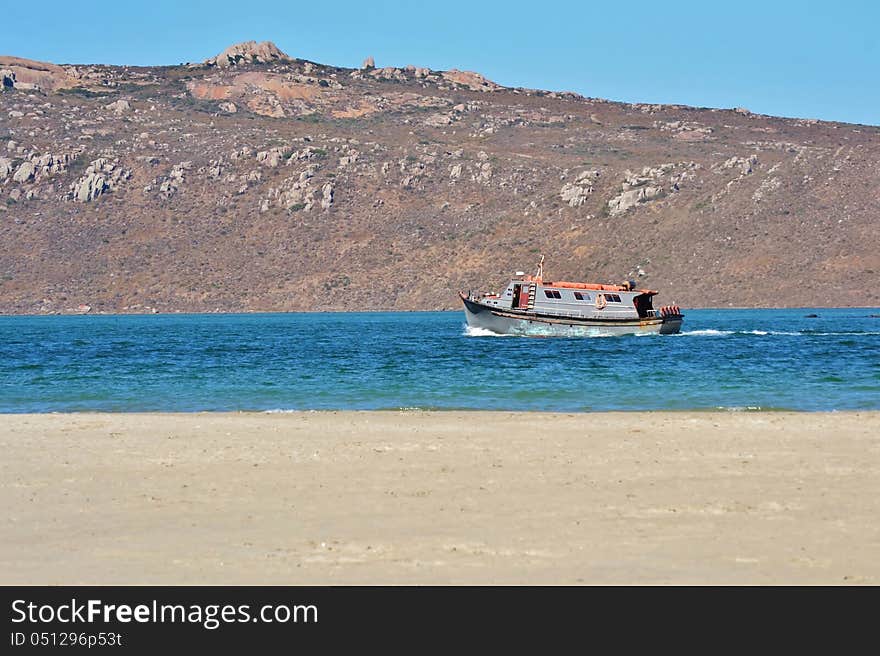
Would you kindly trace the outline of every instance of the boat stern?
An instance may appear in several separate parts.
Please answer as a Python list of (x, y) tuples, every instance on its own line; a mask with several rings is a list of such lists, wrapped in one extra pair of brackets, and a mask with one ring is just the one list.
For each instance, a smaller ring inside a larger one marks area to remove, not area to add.
[(675, 334), (679, 333), (683, 322), (684, 316), (678, 306), (664, 306), (659, 311), (662, 321), (659, 332), (661, 334)]

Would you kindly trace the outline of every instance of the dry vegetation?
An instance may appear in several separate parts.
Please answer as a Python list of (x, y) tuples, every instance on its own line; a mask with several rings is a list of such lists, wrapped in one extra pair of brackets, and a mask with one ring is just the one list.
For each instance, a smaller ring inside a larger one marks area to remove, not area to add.
[(456, 289), (499, 288), (516, 269), (529, 269), (544, 252), (549, 277), (609, 281), (630, 277), (662, 292), (661, 300), (688, 306), (875, 306), (880, 304), (877, 218), (880, 214), (880, 128), (756, 115), (747, 111), (616, 103), (564, 93), (500, 87), (475, 74), (417, 68), (342, 69), (275, 55), (243, 55), (178, 67), (55, 66), (0, 57), (5, 89), (0, 95), (0, 313), (91, 312), (436, 309), (457, 307)]

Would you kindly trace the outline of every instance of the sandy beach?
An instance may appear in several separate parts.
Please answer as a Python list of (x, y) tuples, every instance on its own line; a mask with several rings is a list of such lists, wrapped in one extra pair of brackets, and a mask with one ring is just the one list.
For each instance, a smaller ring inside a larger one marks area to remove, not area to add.
[(69, 414), (0, 416), (2, 539), (0, 543), (0, 584), (385, 584), (446, 583), (649, 584), (880, 584), (880, 412), (812, 413), (685, 412), (564, 414), (413, 411), (189, 414)]

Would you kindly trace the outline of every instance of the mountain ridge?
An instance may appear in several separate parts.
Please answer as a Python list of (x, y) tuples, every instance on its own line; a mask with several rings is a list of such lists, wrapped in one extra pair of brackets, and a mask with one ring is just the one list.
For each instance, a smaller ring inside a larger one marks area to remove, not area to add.
[(755, 114), (745, 110), (615, 102), (568, 93), (504, 87), (476, 73), (415, 67), (334, 67), (290, 57), (270, 42), (244, 42), (200, 63), (159, 67), (62, 65), (0, 56), (0, 219), (8, 228), (0, 254), (0, 313), (412, 309), (455, 309), (457, 289), (498, 289), (515, 269), (530, 269), (541, 253), (548, 256), (548, 277), (616, 282), (630, 277), (685, 306), (876, 306), (880, 297), (871, 284), (880, 269), (876, 243), (880, 198), (880, 128)]

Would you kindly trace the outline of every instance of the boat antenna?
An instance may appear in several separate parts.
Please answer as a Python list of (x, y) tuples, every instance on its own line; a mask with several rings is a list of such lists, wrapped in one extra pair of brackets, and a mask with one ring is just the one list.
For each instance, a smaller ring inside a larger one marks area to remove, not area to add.
[(541, 282), (543, 279), (543, 266), (545, 257), (542, 253), (540, 260), (538, 264), (536, 275), (535, 277), (537, 281)]

